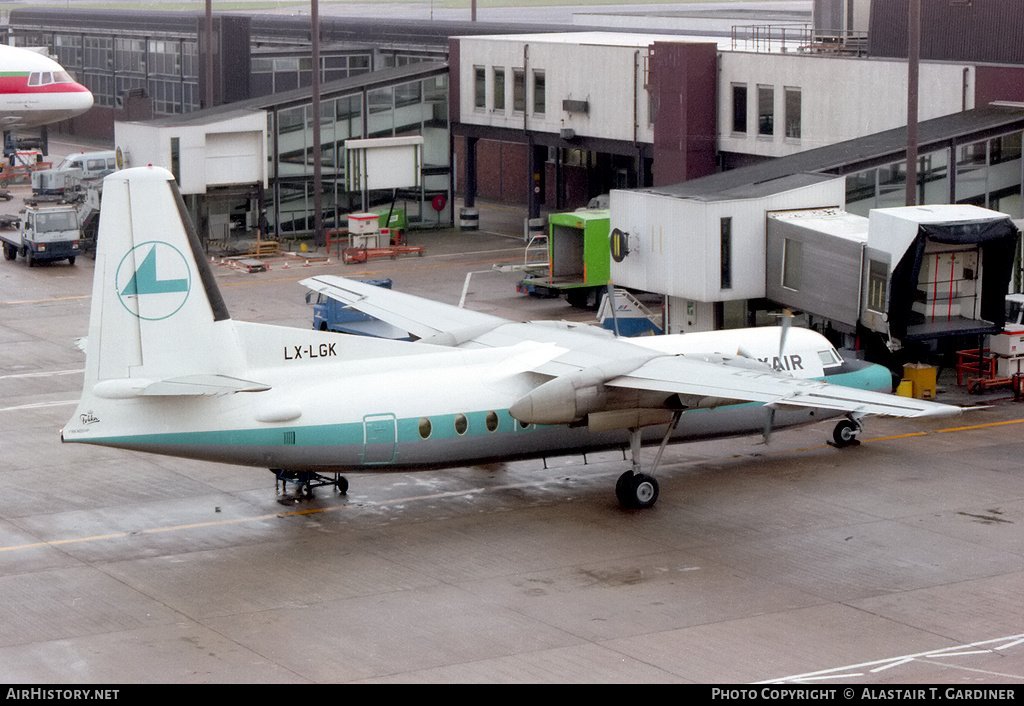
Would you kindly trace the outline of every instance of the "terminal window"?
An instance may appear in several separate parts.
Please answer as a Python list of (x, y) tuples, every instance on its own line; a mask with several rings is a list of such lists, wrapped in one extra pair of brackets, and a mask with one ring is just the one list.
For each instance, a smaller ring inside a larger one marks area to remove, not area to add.
[(533, 111), (535, 114), (542, 115), (546, 113), (546, 100), (545, 75), (543, 71), (535, 70), (533, 73)]
[(758, 85), (758, 134), (764, 136), (770, 136), (774, 135), (774, 87), (770, 86)]
[(486, 102), (486, 75), (484, 67), (474, 67), (475, 97), (474, 104), (475, 108), (484, 109)]
[(782, 286), (787, 289), (799, 291), (802, 284), (802, 265), (803, 261), (802, 252), (802, 242), (788, 238), (784, 240), (783, 263), (783, 269)]
[(731, 222), (731, 217), (726, 217), (720, 219), (720, 288), (726, 290), (732, 288), (732, 273), (731, 269), (732, 253)]
[(513, 111), (521, 113), (525, 111), (525, 105), (526, 95), (524, 70), (520, 68), (513, 68)]
[(786, 87), (784, 96), (785, 116), (785, 137), (798, 140), (801, 136), (801, 90), (798, 88)]
[(732, 85), (732, 132), (737, 133), (746, 134), (748, 130), (747, 125), (747, 85)]
[(495, 67), (493, 70), (493, 109), (496, 111), (505, 111), (505, 80), (506, 72), (504, 67)]

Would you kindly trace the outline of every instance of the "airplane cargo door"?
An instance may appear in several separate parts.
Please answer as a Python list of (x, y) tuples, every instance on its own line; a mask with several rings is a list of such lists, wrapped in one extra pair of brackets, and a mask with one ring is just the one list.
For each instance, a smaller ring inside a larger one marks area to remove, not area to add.
[(375, 414), (364, 416), (364, 445), (363, 464), (388, 464), (394, 461), (397, 442), (397, 429), (396, 418), (394, 414)]

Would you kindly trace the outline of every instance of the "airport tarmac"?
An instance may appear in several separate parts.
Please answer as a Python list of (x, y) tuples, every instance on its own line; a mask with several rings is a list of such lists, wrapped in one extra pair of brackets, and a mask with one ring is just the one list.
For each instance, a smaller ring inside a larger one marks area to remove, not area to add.
[[(757, 436), (669, 447), (659, 473), (661, 498), (651, 511), (623, 511), (614, 499), (614, 482), (628, 463), (616, 452), (418, 473), (351, 474), (347, 497), (322, 489), (310, 502), (279, 495), (268, 471), (60, 443), (59, 430), (75, 409), (85, 359), (74, 342), (87, 331), (93, 261), (28, 268), (22, 259), (0, 265), (0, 682), (14, 684), (473, 682), (726, 683), (806, 681), (818, 685), (928, 683), (974, 684), (1024, 682), (1024, 407), (1004, 398), (928, 429), (909, 421), (870, 419), (861, 446), (840, 450), (827, 445), (829, 423), (775, 432), (768, 447)], [(412, 232), (411, 242), (427, 247), (424, 257), (356, 264), (320, 263), (250, 273), (217, 265), (214, 275), (234, 318), (308, 327), (312, 316), (298, 281), (316, 272), (393, 279), (394, 288), (456, 304), (472, 271), (466, 306), (513, 318), (589, 318), (558, 300), (534, 300), (515, 293), (515, 273), (494, 272), (490, 265), (521, 262), (524, 248), (513, 227), (522, 214), (493, 206), (481, 207), (481, 232)], [(968, 399), (951, 388), (939, 401)]]

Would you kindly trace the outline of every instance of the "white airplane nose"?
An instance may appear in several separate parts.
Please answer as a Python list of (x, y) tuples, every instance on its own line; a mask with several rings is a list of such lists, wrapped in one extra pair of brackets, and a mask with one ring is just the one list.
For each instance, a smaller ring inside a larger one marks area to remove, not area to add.
[(74, 116), (84, 113), (92, 107), (94, 103), (94, 98), (92, 93), (86, 88), (79, 84), (75, 84), (80, 90), (75, 91), (67, 94), (67, 103), (69, 110), (73, 111)]

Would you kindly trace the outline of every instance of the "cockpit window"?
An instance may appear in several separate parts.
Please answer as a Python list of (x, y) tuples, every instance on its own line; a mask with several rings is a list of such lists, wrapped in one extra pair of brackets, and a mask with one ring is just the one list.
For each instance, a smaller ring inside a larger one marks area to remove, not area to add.
[(29, 74), (28, 85), (32, 87), (43, 86), (55, 83), (72, 83), (75, 81), (65, 71), (50, 72), (33, 72)]
[(823, 368), (834, 367), (842, 365), (842, 358), (835, 349), (831, 349), (827, 350), (823, 350), (818, 352)]

